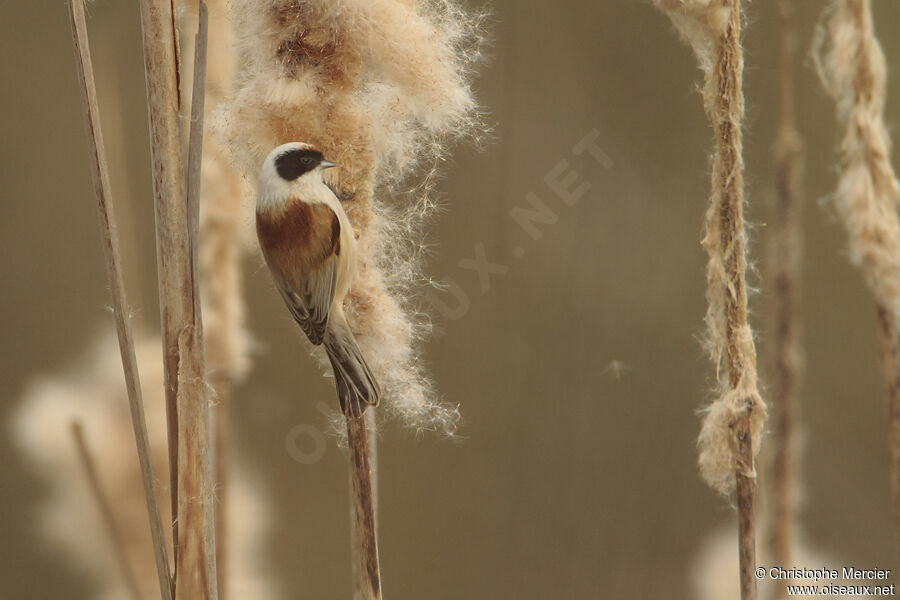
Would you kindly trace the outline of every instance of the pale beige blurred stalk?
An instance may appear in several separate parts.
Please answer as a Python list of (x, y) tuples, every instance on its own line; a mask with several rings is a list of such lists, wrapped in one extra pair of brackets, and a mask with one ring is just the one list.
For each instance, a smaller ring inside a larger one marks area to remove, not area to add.
[(877, 308), (883, 379), (888, 415), (889, 446), (895, 529), (900, 542), (900, 368), (897, 363), (898, 354), (896, 321), (900, 312), (900, 221), (897, 214), (897, 203), (900, 199), (900, 186), (890, 161), (891, 141), (883, 116), (886, 93), (887, 69), (884, 56), (874, 31), (870, 0), (832, 0), (817, 31), (813, 55), (821, 81), (836, 103), (837, 122), (841, 131), (839, 182), (832, 202), (847, 231), (850, 259), (861, 271), (875, 298)]
[[(104, 528), (102, 515), (71, 443), (70, 427), (73, 420), (83, 423), (85, 441), (92, 451), (122, 538), (127, 562), (133, 567), (142, 598), (159, 598), (159, 591), (126, 394), (115, 340), (108, 334), (86, 344), (77, 361), (31, 380), (9, 425), (13, 440), (47, 491), (37, 502), (38, 536), (63, 556), (97, 587), (96, 600), (120, 600), (129, 596), (113, 547), (105, 536), (96, 534)], [(268, 504), (250, 470), (237, 460), (231, 467), (230, 500), (226, 515), (233, 548), (222, 568), (232, 597), (265, 600), (277, 597), (264, 547), (271, 528)], [(163, 398), (164, 382), (159, 336), (136, 335), (136, 355), (146, 398)], [(146, 417), (151, 455), (159, 481), (167, 481), (167, 451), (165, 403), (148, 401)], [(167, 487), (158, 485), (157, 491), (165, 523), (170, 521)]]
[(83, 468), (88, 485), (92, 492), (93, 499), (106, 526), (107, 534), (121, 574), (129, 593), (131, 600), (142, 600), (143, 598), (134, 569), (128, 558), (127, 549), (112, 506), (112, 502), (103, 483), (97, 464), (97, 460), (86, 442), (83, 424), (79, 421), (73, 421), (71, 425), (72, 438), (75, 449)]
[(755, 461), (766, 416), (766, 408), (757, 389), (756, 355), (752, 331), (747, 320), (746, 259), (746, 236), (743, 214), (743, 166), (741, 125), (744, 112), (742, 83), (743, 57), (740, 40), (742, 16), (740, 0), (656, 0), (656, 5), (668, 15), (685, 40), (694, 50), (704, 75), (703, 102), (714, 132), (715, 146), (712, 168), (711, 192), (702, 243), (708, 254), (707, 279), (707, 346), (716, 367), (719, 397), (707, 410), (698, 442), (700, 470), (707, 482), (723, 494), (734, 495), (738, 511), (741, 595), (744, 600), (756, 598), (755, 555), (754, 491), (756, 477)]
[[(798, 302), (801, 280), (802, 213), (804, 146), (796, 126), (794, 84), (797, 40), (794, 19), (794, 4), (792, 0), (781, 0), (779, 4), (780, 26), (780, 45), (778, 78), (779, 100), (778, 128), (773, 151), (776, 172), (775, 195), (770, 228), (768, 265), (771, 282), (769, 314), (772, 364), (772, 427), (770, 447), (772, 451), (767, 498), (770, 515), (768, 522), (768, 552), (773, 564), (786, 567), (793, 566), (793, 549), (796, 527), (798, 437), (796, 427), (803, 358)], [(781, 585), (778, 597), (784, 597), (787, 589)]]

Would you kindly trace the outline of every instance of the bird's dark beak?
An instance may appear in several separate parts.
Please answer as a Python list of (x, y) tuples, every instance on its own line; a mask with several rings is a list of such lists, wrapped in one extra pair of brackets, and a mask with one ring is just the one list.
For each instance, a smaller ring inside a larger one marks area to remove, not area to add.
[(326, 169), (341, 166), (337, 163), (331, 162), (332, 161), (323, 160), (320, 164), (320, 165), (322, 169)]

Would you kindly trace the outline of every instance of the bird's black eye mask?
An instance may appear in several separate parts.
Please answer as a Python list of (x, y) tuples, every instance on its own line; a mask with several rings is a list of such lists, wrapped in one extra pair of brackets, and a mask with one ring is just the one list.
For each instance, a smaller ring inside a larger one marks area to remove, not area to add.
[(297, 149), (287, 151), (280, 155), (275, 160), (275, 167), (280, 177), (287, 181), (293, 181), (320, 165), (323, 160), (323, 154), (317, 150), (307, 149)]

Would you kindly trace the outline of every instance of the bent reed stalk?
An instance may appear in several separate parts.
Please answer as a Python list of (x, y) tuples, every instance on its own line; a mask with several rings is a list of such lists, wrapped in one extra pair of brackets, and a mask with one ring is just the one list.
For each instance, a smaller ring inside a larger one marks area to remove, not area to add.
[(756, 475), (755, 462), (767, 409), (757, 389), (756, 352), (752, 332), (747, 319), (746, 258), (746, 235), (743, 214), (743, 167), (741, 126), (744, 112), (742, 81), (743, 55), (740, 41), (742, 16), (740, 0), (656, 0), (656, 5), (668, 15), (684, 39), (693, 49), (704, 74), (703, 96), (704, 106), (714, 132), (715, 148), (712, 164), (711, 191), (702, 243), (709, 257), (707, 269), (707, 348), (716, 366), (720, 396), (706, 411), (698, 441), (700, 470), (705, 480), (722, 494), (735, 495), (738, 513), (741, 597), (745, 600), (756, 599), (756, 579), (754, 498)]

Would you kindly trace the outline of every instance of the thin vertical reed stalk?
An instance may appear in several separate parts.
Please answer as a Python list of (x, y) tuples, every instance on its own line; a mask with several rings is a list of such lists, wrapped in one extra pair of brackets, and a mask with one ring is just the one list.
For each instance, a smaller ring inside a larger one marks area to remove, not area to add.
[(219, 594), (220, 598), (228, 598), (226, 586), (228, 581), (226, 570), (229, 558), (228, 545), (230, 530), (228, 526), (229, 496), (229, 489), (227, 451), (228, 422), (230, 398), (230, 383), (224, 383), (213, 379), (212, 384), (216, 399), (215, 411), (213, 415), (214, 439), (214, 477), (216, 484), (214, 499), (216, 503), (215, 521), (216, 545), (216, 562), (223, 567), (217, 568)]
[[(773, 409), (771, 482), (770, 486), (771, 512), (769, 539), (769, 551), (773, 564), (787, 567), (793, 565), (793, 551), (796, 505), (796, 444), (795, 424), (802, 364), (801, 334), (797, 311), (800, 280), (802, 226), (801, 222), (804, 148), (796, 124), (793, 80), (796, 55), (796, 37), (792, 0), (781, 0), (780, 5), (779, 108), (779, 123), (773, 152), (776, 172), (776, 192), (770, 240), (770, 264), (772, 279), (771, 322), (774, 366), (771, 404)], [(778, 585), (779, 597), (787, 595), (787, 585)]]
[(92, 178), (96, 195), (102, 242), (124, 374), (147, 508), (161, 597), (165, 600), (172, 600), (174, 595), (173, 582), (156, 492), (156, 480), (153, 473), (145, 415), (134, 345), (134, 338), (128, 311), (128, 304), (121, 270), (117, 228), (112, 205), (107, 163), (100, 124), (99, 112), (86, 26), (83, 0), (71, 0), (69, 4), (74, 46), (78, 57), (77, 66), (89, 144)]
[(376, 530), (378, 525), (378, 507), (379, 493), (378, 484), (379, 480), (378, 459), (378, 443), (377, 432), (376, 411), (371, 409), (365, 412), (366, 425), (368, 433), (369, 459), (373, 493), (373, 500), (376, 522), (375, 520)]
[(692, 46), (704, 73), (703, 101), (714, 132), (715, 148), (712, 163), (711, 191), (702, 243), (709, 256), (707, 271), (707, 323), (709, 352), (716, 364), (720, 396), (708, 409), (698, 441), (701, 473), (710, 485), (726, 495), (734, 494), (738, 511), (741, 596), (743, 600), (755, 600), (756, 582), (754, 494), (756, 477), (755, 460), (767, 411), (757, 389), (756, 354), (752, 332), (747, 319), (747, 296), (745, 273), (747, 265), (744, 217), (742, 137), (741, 127), (744, 111), (742, 82), (743, 56), (741, 45), (741, 0), (657, 0), (657, 5), (668, 14), (684, 39)]
[[(740, 584), (742, 600), (756, 600), (756, 581), (754, 491), (756, 476), (754, 460), (756, 454), (751, 418), (757, 396), (755, 380), (746, 392), (743, 388), (749, 378), (756, 379), (755, 351), (747, 320), (747, 299), (745, 281), (746, 259), (746, 239), (743, 220), (743, 170), (741, 120), (743, 113), (741, 26), (740, 0), (729, 0), (730, 15), (719, 45), (718, 59), (714, 67), (718, 84), (711, 112), (717, 145), (713, 165), (713, 194), (707, 224), (707, 235), (704, 242), (713, 264), (708, 275), (710, 292), (725, 297), (710, 300), (710, 310), (724, 309), (724, 315), (712, 316), (724, 324), (725, 360), (729, 392), (736, 392), (742, 407), (734, 427), (737, 448), (735, 464), (736, 498), (739, 528)], [(724, 274), (718, 271), (724, 265)]]
[(738, 536), (740, 591), (742, 600), (753, 600), (757, 597), (756, 576), (755, 491), (755, 477), (747, 474), (748, 470), (753, 469), (754, 453), (749, 412), (738, 420), (734, 427), (734, 434), (736, 439), (738, 467), (736, 471), (736, 503), (738, 511)]
[(881, 361), (882, 379), (888, 414), (888, 430), (891, 492), (893, 498), (894, 522), (897, 539), (900, 540), (900, 363), (900, 349), (898, 349), (898, 335), (895, 316), (888, 310), (881, 306), (877, 306), (878, 332)]
[[(248, 367), (250, 342), (244, 328), (244, 306), (241, 259), (247, 245), (246, 202), (239, 177), (226, 161), (226, 149), (206, 135), (203, 141), (200, 229), (199, 268), (203, 305), (204, 335), (208, 375), (216, 400), (212, 408), (215, 432), (216, 526), (217, 564), (226, 565), (228, 558), (228, 533), (229, 474), (227, 437), (232, 386), (243, 377)], [(229, 0), (210, 0), (208, 4), (209, 17), (208, 32), (209, 45), (215, 49), (206, 62), (206, 76), (204, 114), (207, 118), (221, 102), (222, 96), (232, 85), (235, 62)], [(179, 0), (180, 49), (185, 57), (194, 53), (193, 35), (197, 28), (198, 2), (194, 0)], [(181, 77), (185, 82), (192, 77), (193, 67), (189, 61), (183, 61)], [(225, 597), (226, 573), (219, 569), (219, 595)], [(192, 103), (191, 110), (196, 111), (198, 107)], [(183, 107), (184, 120), (188, 118)]]
[[(360, 537), (361, 533), (358, 526), (357, 507), (353, 485), (355, 471), (351, 465), (350, 476), (351, 483), (350, 522), (350, 538), (352, 557), (351, 561), (353, 593), (354, 600), (363, 600), (370, 597), (367, 593), (370, 586), (368, 573), (361, 566), (365, 561), (358, 559), (358, 550), (364, 548), (364, 542)], [(368, 462), (372, 494), (372, 508), (376, 539), (378, 532), (378, 481), (377, 427), (374, 409), (371, 408), (364, 413), (368, 452)]]
[(195, 104), (200, 112), (192, 117), (189, 172), (186, 185), (183, 171), (178, 116), (180, 100), (177, 47), (172, 2), (163, 0), (141, 0), (141, 12), (151, 136), (151, 154), (156, 212), (157, 254), (171, 462), (174, 448), (173, 485), (175, 504), (174, 536), (176, 571), (175, 599), (217, 599), (213, 462), (213, 439), (207, 383), (196, 269), (197, 209), (202, 132), (203, 87), (205, 74), (206, 10), (201, 4), (196, 58), (202, 62), (195, 70)]
[(140, 0), (145, 70), (150, 127), (152, 175), (155, 203), (158, 282), (160, 301), (169, 449), (170, 487), (173, 522), (173, 540), (177, 562), (178, 542), (178, 447), (179, 431), (177, 403), (179, 362), (179, 334), (187, 324), (193, 303), (190, 296), (190, 254), (187, 237), (186, 204), (178, 113), (180, 102), (177, 47), (173, 21), (173, 7), (170, 0)]
[(351, 547), (353, 582), (353, 600), (378, 600), (382, 598), (377, 541), (375, 506), (375, 499), (372, 482), (372, 470), (366, 420), (365, 415), (358, 417), (346, 416), (349, 452), (351, 487)]
[(71, 425), (71, 431), (77, 455), (84, 470), (89, 487), (101, 514), (102, 519), (106, 527), (109, 538), (126, 586), (133, 600), (141, 600), (142, 597), (133, 568), (128, 560), (126, 551), (121, 532), (118, 527), (108, 496), (104, 490), (94, 458), (88, 447), (84, 434), (82, 424), (75, 420)]
[(813, 55), (821, 81), (836, 103), (837, 122), (842, 131), (840, 147), (840, 176), (833, 203), (847, 230), (851, 260), (861, 271), (875, 298), (878, 314), (883, 383), (886, 397), (894, 515), (897, 538), (900, 542), (900, 392), (898, 388), (897, 341), (896, 320), (900, 314), (900, 221), (897, 214), (897, 203), (900, 199), (900, 186), (890, 161), (891, 140), (883, 118), (886, 91), (887, 71), (884, 56), (874, 31), (870, 0), (833, 0), (826, 10), (825, 17), (817, 32)]
[(188, 323), (178, 334), (179, 359), (177, 404), (179, 425), (178, 432), (178, 518), (180, 525), (176, 563), (176, 600), (215, 600), (218, 596), (215, 532), (214, 475), (215, 436), (212, 424), (209, 386), (207, 382), (200, 300), (198, 262), (200, 175), (202, 147), (208, 25), (208, 12), (203, 0), (199, 4), (199, 20), (195, 46), (187, 177), (187, 212), (186, 229), (189, 252), (189, 292), (192, 303)]

